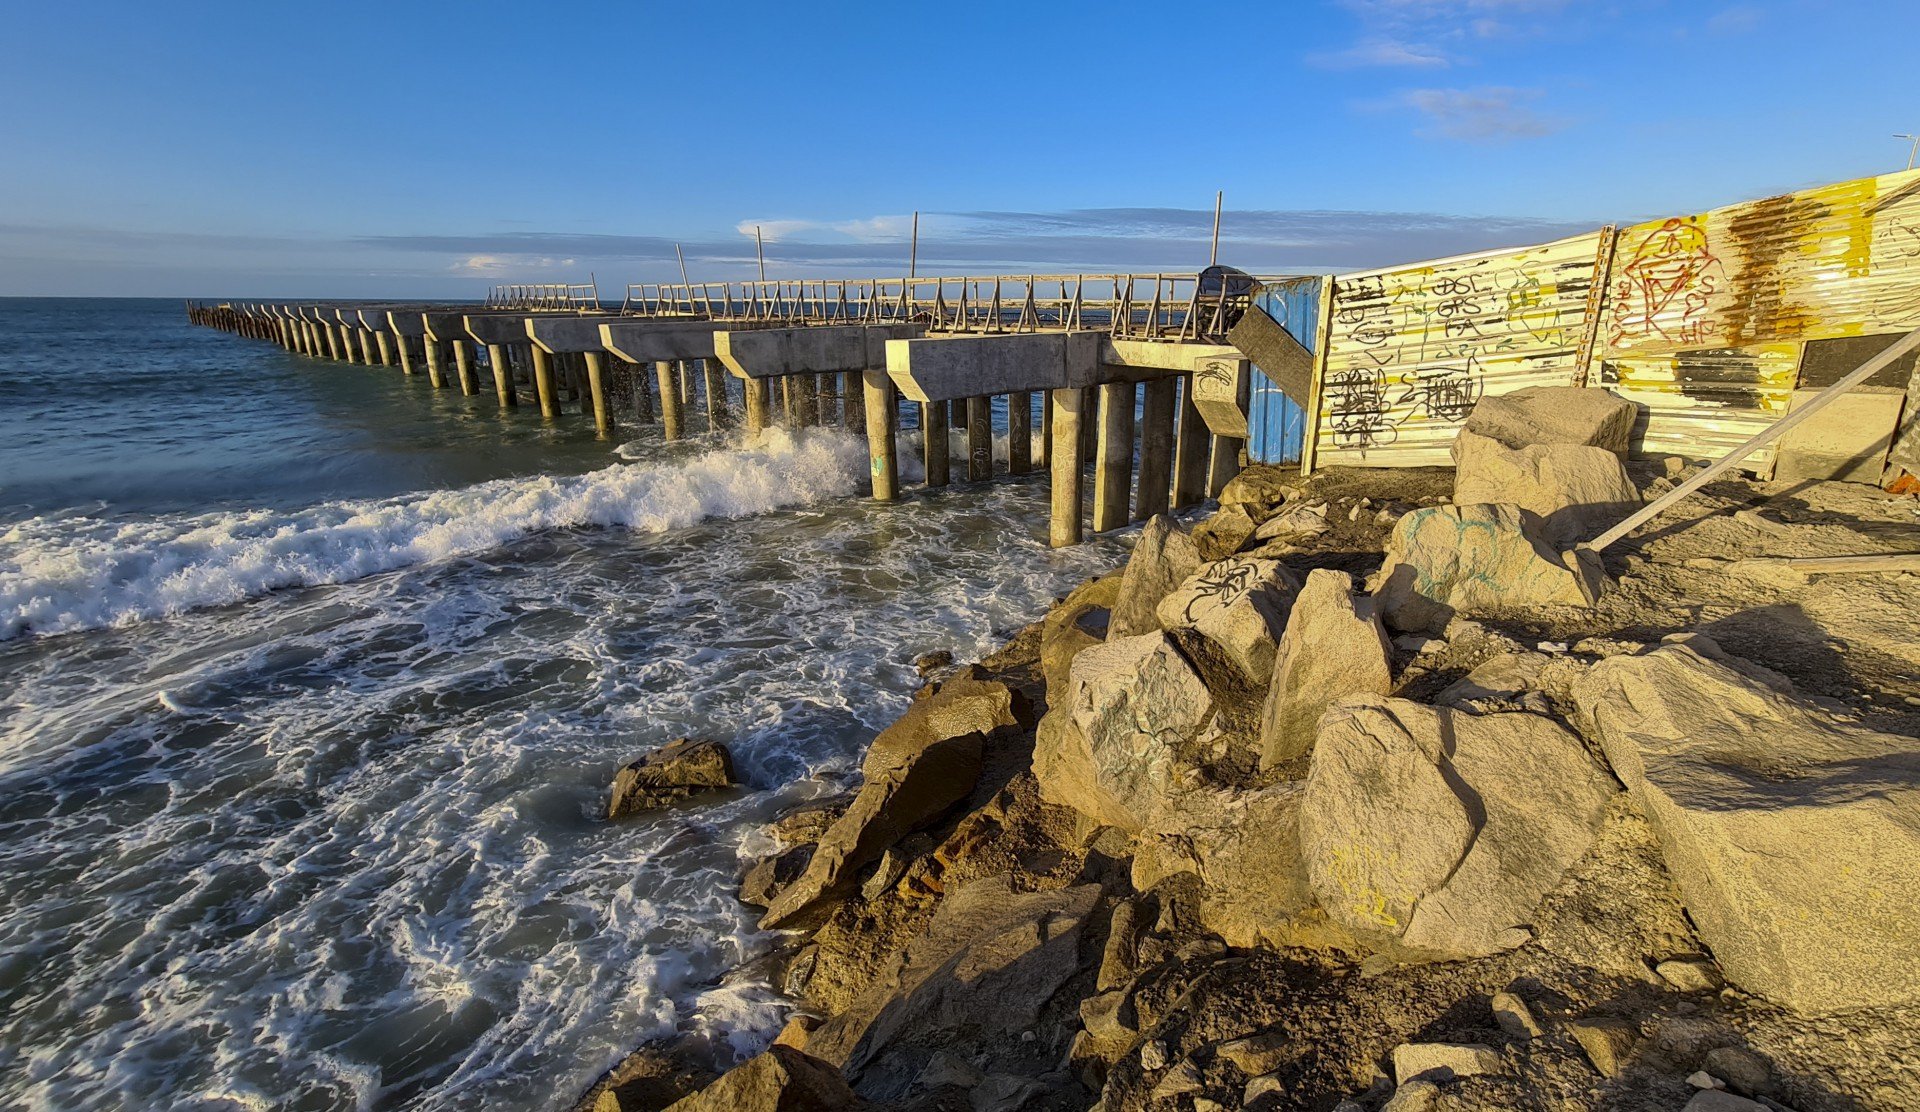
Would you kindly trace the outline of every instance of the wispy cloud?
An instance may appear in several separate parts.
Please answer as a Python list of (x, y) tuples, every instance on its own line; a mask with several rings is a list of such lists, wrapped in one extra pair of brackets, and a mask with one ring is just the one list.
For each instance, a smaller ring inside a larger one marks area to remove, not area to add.
[(1392, 39), (1369, 39), (1344, 50), (1311, 55), (1308, 61), (1323, 68), (1338, 69), (1377, 67), (1429, 67), (1442, 68), (1451, 65), (1450, 59), (1435, 46), (1404, 42)]
[(1541, 113), (1532, 106), (1543, 96), (1541, 90), (1496, 86), (1470, 88), (1435, 88), (1408, 90), (1399, 100), (1424, 116), (1430, 122), (1424, 133), (1475, 143), (1500, 143), (1549, 135), (1567, 127), (1566, 119)]
[(1750, 32), (1758, 28), (1766, 13), (1758, 6), (1747, 4), (1737, 4), (1721, 10), (1710, 17), (1706, 22), (1706, 30), (1716, 34), (1740, 34)]
[(1360, 28), (1360, 38), (1351, 48), (1310, 56), (1310, 62), (1331, 68), (1382, 67), (1440, 67), (1471, 62), (1474, 44), (1490, 40), (1530, 35), (1554, 25), (1547, 20), (1567, 6), (1568, 0), (1341, 0), (1341, 6), (1351, 13)]

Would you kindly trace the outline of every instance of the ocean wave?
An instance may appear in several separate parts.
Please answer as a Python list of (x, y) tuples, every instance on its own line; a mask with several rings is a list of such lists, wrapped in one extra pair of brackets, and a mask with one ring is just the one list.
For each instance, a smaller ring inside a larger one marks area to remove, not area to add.
[(585, 475), (509, 479), (385, 500), (330, 502), (295, 511), (254, 511), (160, 516), (134, 521), (75, 516), (41, 516), (23, 521), (0, 533), (0, 640), (139, 622), (199, 608), (235, 603), (283, 588), (343, 583), (393, 569), (489, 550), (541, 530), (597, 525), (651, 533), (686, 527), (708, 518), (744, 516), (856, 494), (865, 478), (865, 448), (858, 438), (841, 432), (768, 430), (755, 440), (687, 458), (615, 465)]

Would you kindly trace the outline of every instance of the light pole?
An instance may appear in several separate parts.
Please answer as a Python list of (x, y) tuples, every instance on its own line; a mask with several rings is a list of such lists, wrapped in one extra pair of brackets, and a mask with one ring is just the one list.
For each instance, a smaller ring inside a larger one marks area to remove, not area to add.
[(1916, 161), (1916, 155), (1920, 153), (1920, 135), (1904, 133), (1896, 133), (1893, 138), (1910, 140), (1910, 149), (1907, 169), (1913, 169)]

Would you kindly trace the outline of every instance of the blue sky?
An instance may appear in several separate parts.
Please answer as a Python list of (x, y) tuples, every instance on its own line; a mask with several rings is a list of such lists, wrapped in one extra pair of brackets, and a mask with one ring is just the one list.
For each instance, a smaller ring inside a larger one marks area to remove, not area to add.
[(1340, 270), (1536, 240), (1602, 224), (1700, 208), (1905, 166), (1908, 148), (1892, 134), (1920, 130), (1920, 68), (1911, 61), (1920, 5), (1774, 0), (1339, 0), (1245, 4), (459, 4), (37, 4), (11, 0), (0, 11), (9, 40), (0, 96), (0, 295), (309, 296), (479, 296), (494, 282), (598, 279), (602, 289), (677, 277), (676, 242), (696, 280), (751, 276), (755, 223), (768, 235), (769, 274), (866, 276), (905, 273), (907, 215), (921, 210), (920, 273), (1192, 269), (1204, 264), (1214, 190), (1226, 191), (1221, 261), (1259, 272)]

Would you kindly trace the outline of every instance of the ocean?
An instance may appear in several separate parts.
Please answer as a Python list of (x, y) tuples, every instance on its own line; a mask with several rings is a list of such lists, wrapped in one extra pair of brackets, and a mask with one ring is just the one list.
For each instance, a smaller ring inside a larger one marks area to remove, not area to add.
[[(1056, 552), (1045, 547), (1047, 492), (1043, 475), (871, 503), (862, 440), (841, 431), (700, 434), (673, 445), (631, 421), (605, 442), (576, 414), (553, 424), (386, 369), (303, 359), (273, 345), (189, 325), (177, 301), (0, 299), (0, 976), (0, 1106), (33, 1109), (562, 1109), (639, 1042), (680, 1030), (707, 1037), (726, 1054), (751, 1054), (779, 1028), (786, 1006), (750, 963), (778, 943), (733, 896), (772, 816), (851, 784), (867, 740), (901, 711), (919, 681), (911, 660), (929, 649), (976, 657), (1119, 553), (1112, 539)], [(745, 787), (616, 824), (597, 817), (618, 765), (679, 735), (727, 742)]]

